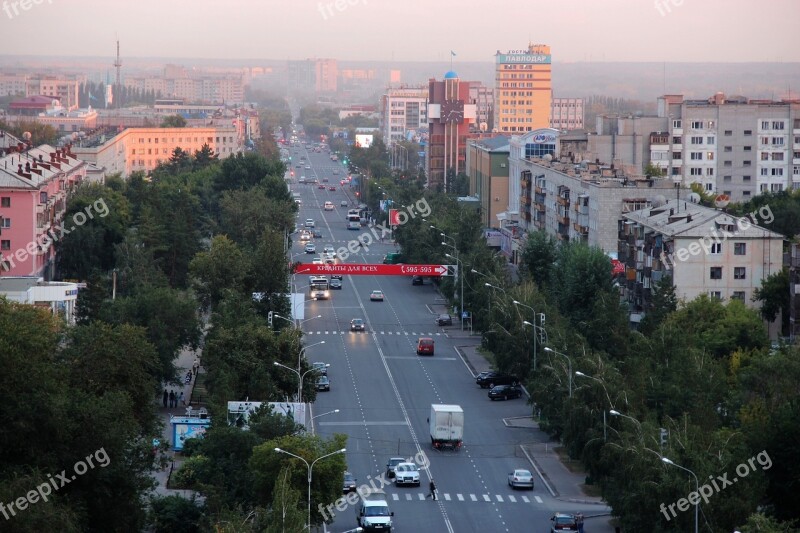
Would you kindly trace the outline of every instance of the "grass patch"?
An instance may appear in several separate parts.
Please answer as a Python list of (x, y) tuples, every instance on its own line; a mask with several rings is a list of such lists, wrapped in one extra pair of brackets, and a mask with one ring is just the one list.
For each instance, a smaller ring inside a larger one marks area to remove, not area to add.
[(480, 345), (478, 345), (476, 349), (477, 352), (486, 358), (487, 362), (489, 362), (492, 368), (496, 368), (495, 363), (495, 357), (493, 353), (489, 350)]
[(581, 462), (577, 460), (571, 459), (568, 454), (564, 447), (559, 446), (553, 448), (563, 465), (572, 473), (581, 474), (585, 474), (585, 471), (583, 467)]

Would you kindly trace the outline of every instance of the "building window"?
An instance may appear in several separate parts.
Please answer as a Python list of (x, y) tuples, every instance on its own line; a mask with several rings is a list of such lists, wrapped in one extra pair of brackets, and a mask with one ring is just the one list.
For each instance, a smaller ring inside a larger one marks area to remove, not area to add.
[(706, 144), (712, 145), (715, 144), (715, 137), (713, 136), (708, 136), (706, 139)]
[(710, 267), (710, 279), (722, 279), (722, 267)]
[(722, 243), (712, 243), (710, 250), (711, 255), (712, 254), (721, 254), (722, 252)]
[(733, 301), (733, 299), (743, 301), (745, 301), (745, 292), (743, 291), (733, 291), (731, 298)]
[(746, 268), (744, 267), (734, 267), (734, 279), (738, 280), (742, 280), (746, 279)]
[(691, 152), (690, 155), (690, 160), (702, 160), (702, 152)]
[(751, 162), (750, 160), (747, 160), (743, 161), (743, 166), (751, 166)]
[(743, 195), (744, 197), (748, 197), (751, 196), (751, 191), (743, 191)]
[(0, 250), (2, 250), (6, 251), (11, 249), (11, 244), (10, 240), (1, 240), (0, 243)]
[(724, 148), (724, 152), (732, 152), (732, 146), (725, 146)]
[(744, 145), (743, 150), (748, 152), (751, 151), (752, 151), (752, 146), (747, 145), (749, 146), (745, 146)]
[(714, 159), (714, 152), (707, 152), (706, 155), (706, 160), (713, 161)]
[(690, 176), (702, 176), (702, 169), (700, 168), (690, 168)]
[(0, 227), (5, 228), (3, 229), (11, 228), (11, 220), (12, 219), (3, 217), (4, 218), (0, 218)]
[(744, 130), (743, 134), (746, 136), (751, 136), (752, 134), (752, 130)]
[(722, 299), (721, 292), (719, 291), (709, 291), (709, 295), (711, 299), (717, 300), (721, 300)]
[(702, 129), (703, 127), (703, 122), (701, 121), (692, 121), (691, 124), (691, 128), (694, 129)]
[(708, 193), (709, 192), (713, 191), (713, 184), (711, 183), (706, 183), (705, 185), (705, 189)]
[(706, 175), (709, 176), (714, 176), (714, 168), (711, 167), (706, 169)]
[(725, 130), (724, 133), (725, 136), (732, 136), (732, 130)]
[(673, 120), (672, 124), (673, 128), (679, 129), (682, 128), (682, 121), (680, 120)]
[(744, 176), (743, 177), (743, 182), (749, 182), (751, 181), (751, 177), (750, 175), (746, 175)]
[(732, 166), (732, 162), (729, 160), (727, 160), (723, 163), (725, 167), (730, 167)]
[(39, 200), (40, 204), (46, 204), (48, 201), (48, 193), (42, 190), (39, 194)]
[(678, 160), (682, 158), (682, 156), (681, 152), (673, 152), (672, 154), (672, 158), (674, 159), (678, 159)]
[(764, 130), (768, 130), (769, 128), (769, 121), (761, 121), (761, 129)]
[(772, 129), (775, 130), (784, 130), (784, 122), (782, 121), (773, 121), (772, 124)]
[(732, 176), (728, 175), (724, 175), (726, 176), (723, 176), (723, 182), (728, 183), (732, 181)]
[(690, 143), (693, 145), (701, 145), (703, 142), (703, 138), (700, 136), (693, 136), (692, 138), (691, 136)]
[(0, 207), (6, 208), (10, 208), (11, 206), (11, 198), (9, 197), (0, 197)]
[(738, 243), (734, 243), (734, 255), (746, 255), (746, 243), (742, 242), (736, 242)]
[(672, 139), (672, 143), (676, 145), (678, 145), (682, 144), (682, 138), (679, 136), (674, 136)]

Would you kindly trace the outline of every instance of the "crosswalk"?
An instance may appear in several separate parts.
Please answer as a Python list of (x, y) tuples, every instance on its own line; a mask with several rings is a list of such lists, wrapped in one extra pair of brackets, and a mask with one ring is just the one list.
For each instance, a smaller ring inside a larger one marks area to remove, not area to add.
[(352, 335), (371, 334), (405, 336), (426, 336), (430, 337), (437, 336), (443, 336), (441, 332), (432, 333), (434, 332), (423, 332), (393, 331), (381, 331), (377, 330), (367, 331), (333, 331), (311, 331), (303, 332), (307, 335)]
[[(447, 501), (455, 502), (488, 503), (531, 503), (542, 504), (543, 500), (539, 496), (533, 495), (530, 497), (525, 495), (499, 494), (480, 494), (444, 493), (438, 492), (438, 498)], [(429, 493), (423, 492), (412, 492), (396, 493), (391, 494), (392, 501), (423, 501), (429, 498)]]

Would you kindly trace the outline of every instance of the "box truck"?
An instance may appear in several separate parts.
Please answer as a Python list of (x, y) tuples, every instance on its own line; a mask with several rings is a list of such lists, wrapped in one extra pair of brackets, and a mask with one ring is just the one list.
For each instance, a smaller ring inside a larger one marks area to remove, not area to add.
[(430, 433), (432, 445), (435, 449), (448, 448), (452, 448), (457, 450), (461, 447), (463, 438), (464, 416), (463, 410), (460, 406), (456, 405), (432, 404), (430, 416), (428, 420), (430, 428)]

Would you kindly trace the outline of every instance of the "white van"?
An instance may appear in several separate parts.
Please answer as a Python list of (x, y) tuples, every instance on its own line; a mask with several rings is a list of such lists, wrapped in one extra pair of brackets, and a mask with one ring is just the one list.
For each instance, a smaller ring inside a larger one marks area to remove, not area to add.
[(389, 508), (384, 491), (379, 489), (370, 491), (370, 493), (361, 495), (361, 499), (359, 503), (356, 507), (356, 514), (358, 525), (365, 531), (391, 531), (392, 527), (392, 518), (394, 514)]

